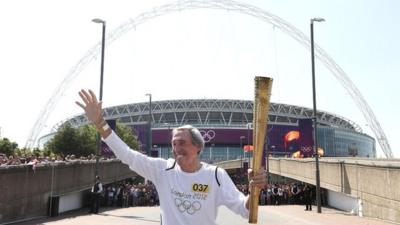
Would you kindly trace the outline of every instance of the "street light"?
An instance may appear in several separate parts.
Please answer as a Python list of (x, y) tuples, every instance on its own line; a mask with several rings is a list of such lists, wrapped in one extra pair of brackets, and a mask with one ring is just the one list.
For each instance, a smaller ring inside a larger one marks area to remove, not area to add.
[(317, 151), (318, 147), (317, 126), (317, 119), (316, 98), (315, 76), (314, 50), (314, 44), (313, 23), (316, 22), (321, 22), (326, 21), (322, 18), (312, 18), (310, 21), (311, 44), (311, 51), (312, 73), (312, 78), (313, 100), (313, 119), (314, 131), (313, 133), (314, 143), (313, 147), (315, 160), (316, 164), (316, 192), (317, 208), (317, 212), (321, 214), (321, 199), (320, 192), (321, 194), (320, 187), (320, 181), (319, 160), (319, 156)]
[[(91, 21), (93, 22), (102, 24), (102, 38), (101, 55), (101, 59), (100, 78), (100, 86), (99, 101), (102, 101), (103, 95), (103, 84), (104, 64), (104, 58), (105, 42), (105, 38), (106, 22), (103, 20), (96, 18)], [(97, 144), (98, 146), (96, 156), (96, 161), (95, 176), (98, 176), (99, 174), (99, 159), (101, 152), (101, 138), (99, 133), (98, 132), (97, 139)]]
[(246, 124), (247, 128), (247, 143), (249, 150), (247, 151), (248, 161), (248, 168), (250, 168), (250, 157), (251, 159), (250, 154), (250, 128), (252, 128), (253, 123), (248, 123)]
[(149, 96), (149, 117), (148, 124), (149, 122), (148, 137), (148, 142), (147, 155), (150, 156), (152, 144), (152, 95), (153, 94), (149, 93), (145, 95), (148, 96)]
[(170, 143), (166, 145), (168, 146), (167, 149), (167, 158), (168, 160), (169, 156), (171, 150), (170, 148), (171, 144), (170, 142), (172, 138), (171, 135), (172, 135), (170, 129), (170, 123), (165, 123), (163, 124), (168, 126), (168, 127), (167, 143)]
[(240, 136), (240, 147), (241, 161), (241, 170), (243, 173), (242, 169), (243, 171), (243, 157), (244, 153), (243, 146), (243, 139), (245, 139), (245, 136)]
[(240, 136), (240, 162), (241, 164), (239, 178), (242, 183), (242, 181), (245, 173), (243, 163), (243, 159), (245, 156), (245, 152), (243, 148), (243, 140), (247, 137), (243, 136)]

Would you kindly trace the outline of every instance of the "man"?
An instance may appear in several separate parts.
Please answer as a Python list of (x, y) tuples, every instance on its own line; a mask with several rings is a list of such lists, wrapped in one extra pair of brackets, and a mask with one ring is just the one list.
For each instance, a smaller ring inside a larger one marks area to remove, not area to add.
[[(201, 225), (205, 224), (210, 225), (214, 224), (217, 216), (217, 210), (219, 206), (224, 205), (231, 209), (234, 212), (246, 218), (249, 216), (249, 198), (239, 192), (226, 172), (226, 171), (215, 166), (200, 162), (199, 155), (204, 147), (204, 141), (198, 129), (188, 125), (174, 129), (171, 143), (173, 148), (173, 153), (174, 159), (151, 158), (136, 151), (132, 151), (110, 128), (104, 119), (102, 113), (102, 103), (97, 101), (95, 94), (89, 89), (89, 93), (82, 89), (79, 94), (84, 104), (76, 102), (85, 112), (88, 119), (95, 125), (103, 139), (121, 161), (126, 164), (134, 171), (152, 181), (158, 192), (160, 201), (161, 217), (161, 224), (166, 225)], [(266, 175), (264, 170), (261, 170), (256, 173), (249, 172), (250, 184), (264, 189), (266, 182)]]
[(306, 206), (305, 212), (306, 211), (312, 211), (312, 199), (313, 199), (311, 187), (307, 184), (306, 183), (303, 190), (304, 202)]
[(103, 190), (102, 184), (100, 181), (100, 177), (98, 176), (97, 175), (95, 179), (95, 183), (93, 186), (91, 190), (91, 208), (90, 213), (93, 213), (98, 214), (99, 210), (100, 196)]

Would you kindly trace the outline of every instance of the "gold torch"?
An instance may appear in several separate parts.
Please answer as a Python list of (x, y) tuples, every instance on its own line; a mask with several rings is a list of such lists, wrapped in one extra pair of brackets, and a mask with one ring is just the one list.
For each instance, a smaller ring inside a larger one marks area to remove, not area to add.
[[(262, 159), (265, 140), (267, 127), (268, 115), (270, 98), (272, 86), (272, 78), (256, 76), (255, 79), (255, 95), (253, 107), (253, 143), (254, 147), (253, 150), (252, 171), (255, 172), (259, 170), (262, 166)], [(250, 194), (249, 223), (257, 223), (258, 213), (258, 208), (260, 189), (257, 187), (251, 187)]]

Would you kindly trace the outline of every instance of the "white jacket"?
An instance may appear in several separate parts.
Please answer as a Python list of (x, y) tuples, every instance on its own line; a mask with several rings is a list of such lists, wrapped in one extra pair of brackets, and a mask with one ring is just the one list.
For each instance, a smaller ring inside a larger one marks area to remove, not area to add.
[(219, 206), (224, 205), (244, 218), (248, 218), (249, 212), (245, 207), (245, 203), (247, 199), (236, 187), (228, 175), (225, 170), (202, 162), (202, 166), (199, 171), (192, 173), (187, 173), (181, 170), (178, 164), (175, 164), (175, 159), (152, 158), (131, 149), (112, 131), (112, 134), (104, 140), (122, 162), (129, 165), (130, 169), (145, 177), (153, 182), (159, 195), (161, 212), (161, 224), (166, 225), (214, 225), (216, 219)]

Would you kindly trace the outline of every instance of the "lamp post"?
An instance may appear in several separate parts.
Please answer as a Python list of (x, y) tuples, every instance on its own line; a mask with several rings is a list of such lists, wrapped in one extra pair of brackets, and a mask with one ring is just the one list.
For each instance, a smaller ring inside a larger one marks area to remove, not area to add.
[(243, 159), (245, 156), (244, 154), (245, 152), (243, 148), (243, 140), (247, 137), (243, 136), (240, 136), (240, 152), (241, 158), (240, 156), (241, 162), (240, 160), (241, 166), (239, 177), (241, 178), (239, 178), (242, 183), (243, 179), (245, 176), (246, 171), (244, 171), (243, 160)]
[(214, 143), (210, 143), (210, 155), (209, 159), (212, 164), (213, 162), (212, 154), (213, 148), (215, 145)]
[(148, 143), (147, 154), (149, 157), (151, 153), (152, 143), (152, 95), (153, 94), (149, 93), (145, 95), (148, 96), (149, 96), (149, 117), (148, 124), (149, 122), (148, 137)]
[(251, 159), (250, 154), (250, 128), (252, 127), (253, 123), (248, 123), (246, 124), (247, 128), (247, 143), (249, 150), (247, 151), (248, 159), (248, 168), (250, 168), (250, 157)]
[(318, 146), (317, 125), (317, 119), (316, 98), (315, 76), (314, 50), (314, 44), (313, 23), (316, 22), (321, 22), (326, 21), (322, 18), (313, 18), (310, 20), (311, 52), (312, 74), (312, 78), (313, 100), (313, 119), (314, 131), (313, 133), (314, 143), (313, 147), (316, 166), (316, 192), (317, 208), (317, 212), (321, 214), (321, 199), (320, 192), (321, 194), (320, 187), (320, 178), (319, 163)]
[(243, 146), (243, 139), (245, 139), (245, 136), (240, 136), (240, 147), (241, 161), (241, 170), (243, 173), (242, 169), (243, 171), (243, 157), (244, 153)]
[[(165, 123), (163, 124), (168, 126), (168, 128), (167, 143), (171, 141), (171, 134), (172, 136), (170, 129), (170, 123)], [(168, 148), (167, 146), (167, 158), (168, 160), (169, 156), (171, 150), (169, 146), (171, 145), (169, 144), (167, 144)]]
[(270, 176), (271, 178), (269, 171), (269, 165), (270, 159), (270, 155), (272, 156), (275, 151), (276, 146), (275, 145), (271, 145), (271, 152), (267, 146), (266, 158), (267, 162), (266, 162), (267, 178), (267, 184), (270, 184), (270, 179), (271, 181)]
[[(104, 62), (105, 42), (105, 35), (106, 25), (106, 21), (96, 18), (92, 20), (92, 22), (102, 24), (102, 38), (101, 55), (101, 59), (100, 78), (100, 86), (99, 101), (102, 101), (103, 95), (103, 82), (104, 66)], [(99, 174), (99, 159), (101, 152), (101, 138), (99, 133), (98, 132), (97, 139), (97, 144), (98, 146), (96, 155), (96, 159), (95, 176), (98, 176)]]

